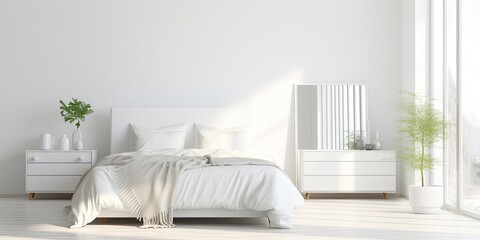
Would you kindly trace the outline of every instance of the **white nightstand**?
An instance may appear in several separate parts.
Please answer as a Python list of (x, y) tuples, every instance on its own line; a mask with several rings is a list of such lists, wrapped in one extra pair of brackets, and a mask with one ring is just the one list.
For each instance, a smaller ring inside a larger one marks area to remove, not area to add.
[(70, 151), (52, 150), (26, 150), (26, 193), (29, 193), (29, 199), (33, 199), (35, 193), (73, 193), (77, 184), (84, 173), (92, 168), (96, 163), (97, 154), (95, 150), (74, 150)]

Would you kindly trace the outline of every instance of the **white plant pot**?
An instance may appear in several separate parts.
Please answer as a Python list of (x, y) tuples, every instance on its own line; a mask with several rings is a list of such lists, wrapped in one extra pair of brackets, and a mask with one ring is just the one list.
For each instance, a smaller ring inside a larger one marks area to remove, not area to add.
[(423, 186), (410, 185), (409, 188), (409, 201), (413, 212), (416, 213), (427, 214), (438, 213), (443, 205), (443, 186), (429, 186), (421, 187)]

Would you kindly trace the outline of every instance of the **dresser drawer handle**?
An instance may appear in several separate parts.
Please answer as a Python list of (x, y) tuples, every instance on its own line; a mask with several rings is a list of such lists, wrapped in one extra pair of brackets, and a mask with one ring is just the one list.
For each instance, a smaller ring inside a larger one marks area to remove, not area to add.
[(82, 156), (78, 158), (78, 160), (83, 161), (86, 159), (84, 158), (86, 157)]
[(32, 157), (33, 162), (34, 161), (37, 161), (39, 159), (37, 158), (39, 157), (36, 156)]

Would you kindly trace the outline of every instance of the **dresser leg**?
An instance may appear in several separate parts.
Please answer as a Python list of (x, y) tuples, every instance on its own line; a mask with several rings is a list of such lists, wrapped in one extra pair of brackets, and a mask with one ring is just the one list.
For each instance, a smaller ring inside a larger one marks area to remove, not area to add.
[(35, 193), (29, 193), (29, 200), (33, 200), (35, 195)]
[(308, 191), (306, 194), (306, 199), (310, 199), (310, 193)]
[(388, 199), (388, 193), (383, 193), (383, 197), (384, 199)]

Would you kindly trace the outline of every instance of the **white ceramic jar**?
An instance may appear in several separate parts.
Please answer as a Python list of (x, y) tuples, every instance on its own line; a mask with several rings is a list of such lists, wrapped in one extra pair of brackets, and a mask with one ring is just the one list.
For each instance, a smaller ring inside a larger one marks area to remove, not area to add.
[(69, 139), (66, 134), (63, 134), (60, 139), (60, 150), (69, 150), (70, 142), (69, 144)]

